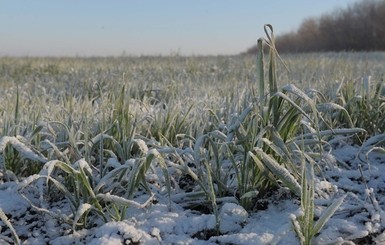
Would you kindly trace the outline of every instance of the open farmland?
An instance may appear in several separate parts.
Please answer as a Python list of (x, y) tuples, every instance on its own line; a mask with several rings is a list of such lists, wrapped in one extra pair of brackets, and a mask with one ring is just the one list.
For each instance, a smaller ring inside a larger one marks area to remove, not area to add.
[(264, 62), (255, 56), (75, 58), (0, 58), (0, 243), (41, 244), (73, 244), (77, 242), (92, 244), (239, 244), (307, 244), (313, 243), (362, 244), (384, 244), (385, 240), (385, 173), (385, 91), (384, 87), (385, 53), (310, 53), (281, 56), (286, 66), (274, 55), (265, 54)]

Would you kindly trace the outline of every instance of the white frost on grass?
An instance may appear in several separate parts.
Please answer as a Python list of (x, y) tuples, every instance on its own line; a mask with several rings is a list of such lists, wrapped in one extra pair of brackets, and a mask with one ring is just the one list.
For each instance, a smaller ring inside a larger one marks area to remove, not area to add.
[(86, 162), (84, 158), (82, 158), (80, 159), (73, 164), (72, 167), (77, 170), (83, 169), (81, 170), (86, 170), (90, 173), (92, 173), (92, 170), (88, 162)]
[(122, 166), (122, 164), (117, 160), (119, 159), (113, 158), (109, 158), (107, 161), (106, 167), (111, 167), (115, 169), (116, 169)]
[(47, 162), (47, 160), (44, 156), (40, 156), (29, 148), (16, 137), (4, 136), (0, 139), (0, 153), (3, 153), (5, 149), (8, 144), (11, 144), (13, 148), (17, 150), (22, 156), (26, 158), (34, 161), (38, 161), (43, 163)]
[(135, 139), (134, 142), (136, 143), (140, 150), (143, 154), (147, 154), (147, 153), (149, 150), (144, 140), (140, 139)]
[[(43, 244), (37, 241), (50, 241), (52, 245), (83, 244), (122, 244), (138, 242), (142, 244), (183, 244), (190, 245), (225, 244), (299, 244), (292, 227), (289, 214), (296, 213), (299, 207), (299, 200), (295, 197), (279, 197), (275, 195), (267, 199), (267, 209), (246, 212), (242, 207), (232, 203), (225, 203), (220, 210), (221, 233), (217, 235), (213, 230), (215, 226), (215, 217), (211, 214), (204, 214), (183, 208), (181, 204), (173, 202), (171, 212), (166, 199), (159, 194), (155, 196), (158, 203), (152, 203), (144, 208), (131, 205), (127, 210), (125, 220), (120, 222), (109, 222), (99, 227), (80, 230), (75, 234), (71, 234), (67, 225), (57, 220), (50, 223), (43, 219), (44, 215), (35, 212), (26, 216), (36, 220), (42, 226), (36, 226), (27, 222), (21, 214), (29, 210), (29, 204), (17, 194), (15, 186), (23, 186), (32, 181), (33, 176), (21, 182), (12, 184), (8, 182), (0, 185), (0, 206), (9, 217), (15, 229), (24, 239), (24, 244)], [(316, 200), (317, 216), (330, 205), (330, 200), (337, 194), (344, 194), (349, 193), (337, 211), (317, 236), (316, 241), (322, 243), (334, 242), (339, 243), (354, 244), (355, 240), (368, 236), (372, 236), (372, 240), (378, 244), (384, 244), (385, 215), (382, 210), (376, 210), (368, 197), (365, 185), (360, 177), (357, 165), (363, 163), (355, 156), (360, 148), (343, 146), (330, 152), (338, 159), (347, 162), (350, 168), (341, 167), (338, 163), (335, 168), (323, 170), (324, 178), (316, 182), (317, 194), (321, 193)], [(385, 197), (381, 194), (385, 189), (385, 156), (380, 154), (372, 154), (370, 158), (370, 167), (363, 165), (363, 173), (366, 179), (368, 187), (377, 199), (379, 207), (383, 207), (385, 203)], [(68, 202), (62, 202), (55, 205), (51, 203), (50, 212), (64, 212), (69, 210)], [(147, 195), (140, 195), (131, 201), (142, 203), (149, 199)], [(1, 223), (0, 237), (11, 234)], [(34, 232), (35, 236), (28, 237), (29, 232)], [(354, 193), (348, 192), (354, 189)]]

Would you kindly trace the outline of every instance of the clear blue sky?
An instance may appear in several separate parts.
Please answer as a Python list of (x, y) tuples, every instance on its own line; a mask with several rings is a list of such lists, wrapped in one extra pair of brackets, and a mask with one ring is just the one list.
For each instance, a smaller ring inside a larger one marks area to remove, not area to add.
[(315, 17), (352, 4), (356, 0), (197, 0), (115, 0), (111, 1), (93, 0), (0, 0), (0, 56), (107, 56), (111, 55), (118, 56), (124, 53), (128, 55), (168, 55), (174, 53), (178, 53), (182, 55), (233, 54), (240, 53), (256, 43), (257, 38), (264, 36), (263, 25), (267, 23), (273, 24), (276, 34), (296, 30), (304, 18)]

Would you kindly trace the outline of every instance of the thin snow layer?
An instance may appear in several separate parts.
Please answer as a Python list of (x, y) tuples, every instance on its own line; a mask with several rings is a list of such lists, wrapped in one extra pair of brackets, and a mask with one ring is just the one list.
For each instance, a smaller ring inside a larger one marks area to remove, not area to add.
[(239, 232), (242, 228), (242, 224), (246, 222), (248, 215), (247, 211), (241, 206), (233, 203), (225, 203), (222, 207), (220, 211), (219, 217), (220, 219), (219, 231), (223, 234), (233, 232)]
[(57, 238), (50, 242), (53, 245), (58, 245), (75, 244), (80, 242), (84, 244), (95, 245), (109, 245), (139, 243), (152, 245), (159, 244), (157, 238), (138, 228), (136, 228), (134, 223), (127, 221), (120, 222), (110, 222), (105, 224), (100, 227), (88, 230), (84, 230), (70, 235)]
[[(49, 216), (36, 213), (34, 215), (27, 211), (28, 206), (26, 201), (16, 195), (10, 202), (1, 202), (4, 209), (8, 212), (16, 212), (11, 207), (23, 207), (24, 214), (18, 217), (26, 217), (28, 221), (21, 223), (15, 221), (15, 227), (25, 238), (25, 244), (44, 244), (49, 241), (51, 245), (82, 244), (92, 244), (96, 245), (113, 244), (128, 244), (132, 243), (149, 244), (190, 244), (194, 245), (207, 244), (268, 244), (281, 241), (291, 241), (291, 244), (297, 244), (295, 236), (290, 227), (289, 215), (297, 209), (298, 205), (288, 200), (273, 206), (269, 209), (250, 215), (239, 205), (231, 203), (224, 204), (220, 211), (222, 235), (214, 235), (207, 239), (199, 238), (199, 234), (214, 229), (216, 223), (214, 215), (208, 214), (202, 214), (195, 211), (185, 210), (175, 204), (170, 211), (168, 205), (159, 203), (146, 209), (130, 208), (127, 212), (127, 219), (120, 222), (110, 222), (95, 228), (68, 233), (69, 226), (56, 221)], [(0, 195), (2, 201), (6, 199), (5, 195), (10, 195), (3, 190)], [(30, 235), (27, 230), (35, 230)], [(28, 220), (34, 220), (30, 224)], [(0, 245), (2, 240), (0, 236)]]
[[(8, 217), (24, 244), (38, 245), (43, 244), (61, 245), (76, 244), (182, 244), (190, 245), (223, 244), (255, 244), (259, 245), (276, 244), (299, 244), (292, 227), (290, 217), (299, 214), (300, 203), (297, 197), (285, 195), (285, 191), (280, 192), (281, 196), (274, 195), (266, 200), (268, 207), (264, 210), (253, 210), (248, 212), (236, 203), (224, 203), (219, 210), (220, 223), (219, 227), (220, 233), (215, 232), (216, 220), (213, 214), (204, 214), (184, 208), (173, 202), (170, 209), (166, 198), (157, 193), (156, 198), (158, 202), (144, 209), (132, 207), (127, 210), (125, 220), (118, 222), (112, 221), (94, 228), (78, 230), (73, 233), (71, 225), (56, 219), (43, 212), (37, 211), (16, 192), (18, 183), (8, 183), (0, 184), (0, 207)], [(341, 206), (323, 228), (314, 241), (321, 243), (335, 242), (341, 244), (385, 244), (385, 194), (385, 155), (380, 152), (373, 151), (368, 154), (360, 148), (342, 144), (338, 149), (334, 149), (331, 153), (336, 162), (323, 167), (321, 177), (316, 180), (316, 207), (315, 214), (318, 218), (337, 197), (347, 194)], [(44, 207), (56, 214), (70, 214), (68, 200), (61, 200), (56, 202), (44, 203)], [(9, 228), (0, 220), (0, 244), (12, 244), (12, 236)], [(149, 197), (144, 195), (138, 197), (134, 200), (141, 203)], [(37, 196), (33, 205), (39, 205)], [(30, 192), (28, 196), (39, 195)]]
[(299, 244), (291, 228), (290, 218), (290, 214), (294, 212), (298, 209), (298, 205), (290, 200), (283, 200), (270, 206), (267, 210), (257, 212), (248, 218), (244, 227), (238, 232), (210, 238), (210, 241), (217, 243), (214, 244), (259, 244)]
[[(168, 207), (163, 204), (154, 205), (147, 210), (141, 210), (133, 208), (129, 210), (131, 217), (124, 221), (120, 222), (110, 222), (100, 227), (82, 231), (78, 233), (60, 237), (50, 242), (55, 245), (70, 244), (76, 241), (82, 241), (88, 244), (123, 244), (139, 242), (142, 244), (190, 244), (194, 245), (207, 244), (269, 244), (282, 242), (283, 245), (287, 242), (294, 244), (298, 243), (289, 225), (289, 217), (290, 211), (294, 211), (299, 207), (289, 201), (284, 201), (282, 205), (272, 206), (272, 210), (267, 210), (249, 217), (243, 208), (235, 204), (225, 204), (220, 212), (220, 216), (224, 218), (225, 225), (223, 229), (229, 233), (216, 236), (212, 236), (207, 240), (198, 239), (194, 236), (200, 232), (204, 232), (208, 230), (212, 230), (215, 226), (215, 217), (211, 215), (200, 214), (187, 210), (181, 210), (177, 208), (175, 211), (168, 211)], [(229, 226), (232, 224), (236, 227), (236, 231)]]
[(26, 211), (29, 207), (29, 203), (24, 199), (17, 193), (12, 189), (7, 189), (5, 190), (0, 190), (0, 208), (4, 213), (9, 214), (16, 215), (25, 213)]

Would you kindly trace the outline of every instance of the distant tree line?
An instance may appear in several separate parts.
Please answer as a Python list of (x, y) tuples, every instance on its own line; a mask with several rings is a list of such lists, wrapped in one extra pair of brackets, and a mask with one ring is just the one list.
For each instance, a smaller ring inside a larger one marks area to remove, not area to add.
[[(276, 37), (276, 47), (280, 53), (291, 52), (308, 52), (331, 51), (364, 51), (385, 50), (385, 0), (362, 0), (344, 9), (335, 10), (331, 13), (323, 15), (318, 18), (309, 18), (304, 20), (297, 31), (284, 34)], [(246, 51), (246, 53), (254, 53), (258, 50), (255, 45)]]

